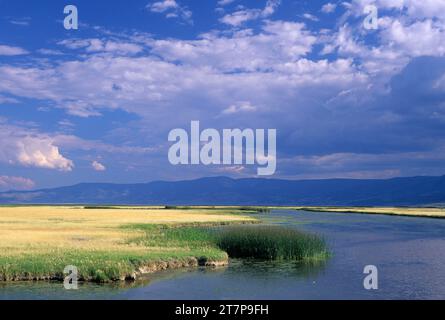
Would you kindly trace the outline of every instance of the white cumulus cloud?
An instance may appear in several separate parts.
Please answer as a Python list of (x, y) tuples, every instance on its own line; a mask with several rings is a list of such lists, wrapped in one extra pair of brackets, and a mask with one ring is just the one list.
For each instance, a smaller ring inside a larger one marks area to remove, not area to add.
[(327, 3), (323, 5), (321, 11), (325, 13), (330, 13), (334, 12), (337, 6), (336, 4), (331, 3)]
[(91, 165), (94, 170), (97, 171), (105, 171), (106, 169), (106, 167), (101, 163), (97, 161), (93, 161)]
[(30, 167), (53, 169), (61, 171), (71, 171), (74, 166), (73, 162), (62, 155), (59, 149), (55, 144), (52, 138), (46, 135), (37, 133), (32, 130), (27, 130), (21, 127), (4, 125), (0, 124), (0, 143), (2, 147), (0, 151), (0, 161), (11, 164), (20, 165)]
[(180, 5), (177, 1), (173, 0), (164, 0), (158, 1), (146, 5), (146, 8), (152, 12), (157, 13), (164, 13), (166, 18), (181, 18), (186, 22), (191, 24), (193, 23), (192, 16), (192, 11), (185, 6)]
[(24, 137), (15, 141), (16, 149), (16, 158), (19, 163), (26, 166), (31, 166), (43, 168), (54, 169), (62, 171), (71, 171), (73, 167), (73, 163), (71, 160), (67, 159), (61, 155), (57, 146), (55, 146), (50, 138), (32, 137)]

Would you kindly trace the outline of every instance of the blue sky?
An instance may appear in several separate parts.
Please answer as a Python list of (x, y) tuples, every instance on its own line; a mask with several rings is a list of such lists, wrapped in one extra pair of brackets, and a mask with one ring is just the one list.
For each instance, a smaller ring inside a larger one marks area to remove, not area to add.
[[(418, 175), (440, 175), (445, 173), (445, 0), (356, 0), (342, 1), (240, 0), (202, 1), (198, 0), (120, 1), (44, 1), (0, 0), (0, 190), (41, 188), (85, 182), (111, 182), (122, 183), (185, 179), (221, 175), (241, 178), (256, 176), (256, 166), (172, 166), (168, 161), (168, 132), (175, 128), (189, 128), (191, 120), (198, 120), (204, 128), (277, 128), (277, 170), (274, 177), (292, 179), (337, 178), (383, 178)], [(77, 5), (79, 13), (79, 30), (65, 30), (63, 8), (69, 4)], [(376, 31), (363, 28), (364, 7), (371, 4), (377, 6), (379, 19)]]

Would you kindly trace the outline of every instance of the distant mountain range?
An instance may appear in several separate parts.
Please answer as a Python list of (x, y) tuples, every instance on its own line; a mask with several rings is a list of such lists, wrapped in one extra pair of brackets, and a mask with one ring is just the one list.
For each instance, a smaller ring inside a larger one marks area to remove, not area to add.
[(155, 205), (265, 205), (368, 206), (404, 206), (445, 204), (445, 176), (431, 177), (416, 177), (396, 178), (384, 180), (335, 179), (317, 180), (287, 180), (254, 178), (244, 179), (233, 179), (225, 177), (211, 177), (194, 180), (169, 182), (160, 181), (138, 184), (84, 183), (71, 186), (31, 191), (14, 191), (0, 193), (0, 204), (120, 204)]

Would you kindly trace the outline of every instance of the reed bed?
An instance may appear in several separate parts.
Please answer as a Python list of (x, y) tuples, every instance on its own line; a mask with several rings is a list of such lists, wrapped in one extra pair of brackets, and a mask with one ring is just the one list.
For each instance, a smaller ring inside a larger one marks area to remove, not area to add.
[(253, 227), (243, 226), (234, 226), (225, 228), (217, 233), (216, 239), (218, 247), (227, 252), (230, 257), (237, 258), (252, 258), (270, 260), (296, 260), (298, 261), (312, 259), (322, 259), (326, 257), (328, 253), (324, 239), (316, 235), (304, 233), (294, 229), (277, 226), (257, 226)]

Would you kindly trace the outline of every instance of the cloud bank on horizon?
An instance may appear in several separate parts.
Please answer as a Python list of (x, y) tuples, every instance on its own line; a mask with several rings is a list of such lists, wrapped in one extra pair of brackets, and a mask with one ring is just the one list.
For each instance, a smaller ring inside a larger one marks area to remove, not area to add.
[[(0, 190), (56, 186), (84, 182), (142, 182), (162, 179), (171, 180), (220, 175), (247, 177), (256, 176), (256, 168), (247, 166), (172, 166), (168, 161), (168, 132), (175, 128), (189, 128), (191, 120), (199, 120), (206, 128), (277, 128), (277, 178), (380, 178), (417, 175), (440, 175), (445, 173), (445, 0), (367, 0), (331, 1), (249, 0), (190, 1), (182, 0), (94, 1), (76, 0), (79, 16), (79, 30), (64, 30), (63, 4), (45, 1), (2, 0), (0, 7)], [(378, 8), (378, 29), (370, 30), (363, 28), (364, 8), (371, 4)]]

